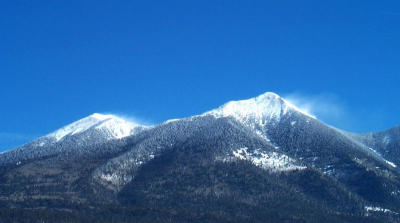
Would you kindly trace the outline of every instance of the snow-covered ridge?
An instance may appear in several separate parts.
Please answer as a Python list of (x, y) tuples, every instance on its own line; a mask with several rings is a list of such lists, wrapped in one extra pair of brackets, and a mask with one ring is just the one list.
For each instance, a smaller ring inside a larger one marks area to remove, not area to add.
[(122, 138), (131, 135), (134, 131), (135, 128), (140, 127), (140, 125), (135, 123), (130, 122), (123, 119), (114, 115), (94, 113), (94, 114), (65, 126), (60, 129), (45, 136), (47, 138), (53, 138), (57, 141), (59, 141), (68, 135), (73, 135), (84, 132), (92, 128), (103, 130), (109, 133), (110, 138)]
[[(0, 157), (0, 163), (12, 163), (19, 165), (25, 160), (40, 158), (46, 156), (72, 152), (68, 156), (78, 155), (82, 152), (87, 151), (89, 146), (99, 144), (105, 143), (112, 140), (134, 135), (151, 127), (136, 124), (114, 115), (95, 113), (87, 117), (81, 119), (63, 127), (53, 132), (21, 146), (5, 152)], [(68, 145), (68, 147), (64, 147), (63, 145)]]
[(232, 117), (244, 124), (254, 129), (263, 128), (271, 122), (275, 121), (279, 121), (285, 115), (291, 113), (300, 113), (304, 115), (309, 118), (315, 119), (315, 117), (301, 110), (289, 102), (282, 98), (278, 95), (272, 92), (267, 92), (257, 97), (245, 100), (231, 101), (215, 109), (205, 113), (201, 116), (211, 115), (217, 118), (226, 117)]
[(217, 117), (226, 117), (231, 116), (235, 118), (242, 119), (248, 117), (252, 117), (260, 119), (277, 119), (291, 111), (295, 111), (303, 114), (311, 118), (315, 118), (315, 117), (301, 110), (289, 102), (282, 98), (278, 95), (272, 92), (267, 92), (257, 97), (245, 100), (231, 101), (223, 105), (218, 108), (205, 113), (202, 115), (213, 115)]

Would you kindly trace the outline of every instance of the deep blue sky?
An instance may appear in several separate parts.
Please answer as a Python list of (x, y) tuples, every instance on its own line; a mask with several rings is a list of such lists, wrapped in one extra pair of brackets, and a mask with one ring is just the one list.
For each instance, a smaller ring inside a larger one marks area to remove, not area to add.
[(250, 98), (267, 91), (272, 91), (284, 96), (289, 96), (301, 102), (312, 101), (314, 113), (325, 122), (350, 131), (363, 132), (382, 130), (400, 123), (400, 1), (171, 1), (44, 1), (1, 1), (0, 6), (0, 129), (0, 150), (8, 149), (54, 130), (64, 125), (95, 112), (110, 112), (132, 116), (139, 120), (150, 123), (158, 123), (171, 118), (184, 117), (205, 112), (230, 100)]

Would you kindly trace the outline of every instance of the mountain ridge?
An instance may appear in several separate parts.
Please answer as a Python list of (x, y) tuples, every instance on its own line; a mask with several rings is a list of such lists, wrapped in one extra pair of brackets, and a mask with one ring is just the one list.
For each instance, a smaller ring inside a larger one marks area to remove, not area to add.
[[(303, 112), (275, 94), (268, 92), (255, 98), (229, 102), (213, 110), (187, 118), (171, 120), (149, 127), (142, 127), (132, 134), (125, 137), (108, 139), (109, 132), (98, 131), (107, 117), (100, 114), (86, 125), (69, 128), (58, 142), (54, 137), (46, 147), (25, 146), (0, 155), (0, 217), (3, 209), (7, 213), (13, 206), (22, 212), (44, 206), (52, 213), (56, 208), (65, 209), (79, 217), (92, 217), (98, 221), (97, 214), (105, 212), (110, 214), (102, 219), (106, 222), (118, 217), (117, 222), (148, 221), (168, 222), (168, 218), (181, 222), (263, 222), (267, 219), (274, 222), (399, 222), (400, 196), (400, 172), (397, 167), (386, 163), (386, 154), (379, 154), (363, 141), (325, 124), (314, 117)], [(400, 141), (393, 137), (393, 149)], [(378, 142), (385, 136), (377, 134)], [(89, 206), (94, 208), (89, 211), (84, 210)], [(391, 135), (396, 136), (396, 130)]]

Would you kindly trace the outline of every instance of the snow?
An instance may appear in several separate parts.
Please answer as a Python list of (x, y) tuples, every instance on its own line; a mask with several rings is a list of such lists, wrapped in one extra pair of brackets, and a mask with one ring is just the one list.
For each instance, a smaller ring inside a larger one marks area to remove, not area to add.
[(110, 174), (105, 174), (101, 175), (101, 178), (106, 181), (111, 182), (116, 182), (119, 176), (115, 173), (108, 173)]
[(86, 130), (103, 120), (104, 117), (99, 115), (100, 114), (95, 113), (95, 114), (72, 123), (54, 132), (47, 135), (46, 137), (51, 137), (56, 139), (56, 141), (60, 141), (63, 138), (68, 135), (73, 135)]
[(113, 118), (117, 117), (113, 115), (108, 115), (97, 113), (93, 113), (93, 114), (88, 117), (91, 117), (102, 121), (104, 120), (112, 118)]
[(375, 149), (368, 147), (368, 149), (372, 151), (377, 155), (387, 164), (394, 168), (398, 167), (396, 166), (398, 165), (396, 165), (392, 162), (389, 161), (384, 158), (383, 157), (380, 153), (375, 150)]
[(162, 124), (167, 124), (173, 122), (179, 121), (182, 119), (170, 119), (166, 121)]
[(103, 129), (108, 131), (111, 135), (110, 137), (119, 139), (133, 134), (136, 127), (139, 127), (139, 125), (134, 123), (129, 122), (117, 117), (114, 117), (107, 120), (96, 126), (96, 129)]
[(368, 212), (382, 212), (386, 213), (399, 214), (399, 213), (392, 211), (389, 209), (381, 208), (381, 207), (365, 206), (365, 210)]
[(135, 176), (132, 172), (132, 169), (137, 169), (142, 165), (155, 158), (155, 154), (136, 154), (132, 157), (126, 159), (119, 157), (114, 158), (110, 160), (102, 166), (97, 169), (94, 173), (93, 177), (100, 183), (105, 186), (115, 191), (116, 192), (122, 189), (124, 185), (125, 185), (133, 180)]
[(382, 140), (383, 144), (388, 145), (391, 141), (391, 140), (390, 136), (387, 135), (386, 134)]
[[(232, 117), (246, 125), (254, 129), (259, 128), (263, 128), (268, 124), (273, 121), (280, 121), (281, 117), (289, 113), (298, 112), (310, 118), (316, 119), (315, 117), (301, 110), (289, 102), (282, 98), (276, 94), (271, 92), (267, 92), (257, 97), (245, 100), (231, 101), (225, 104), (218, 108), (205, 113), (202, 115), (212, 115), (217, 118), (224, 117)], [(291, 124), (294, 125), (295, 123)]]
[(391, 195), (397, 196), (395, 195), (400, 195), (400, 190), (396, 190), (398, 191), (393, 191), (392, 190)]
[[(336, 128), (335, 127), (331, 127), (334, 129), (341, 133), (341, 134), (349, 139), (353, 142), (361, 147), (365, 148), (370, 154), (375, 156), (375, 157), (383, 162), (388, 165), (394, 168), (397, 168), (397, 165), (390, 161), (384, 158), (384, 156), (376, 150), (366, 145), (369, 143), (364, 142), (363, 139), (369, 139), (363, 137), (370, 137), (372, 136), (360, 135), (356, 134), (347, 132)], [(390, 143), (390, 136), (387, 135), (385, 135), (381, 142), (385, 144)], [(358, 160), (359, 161), (355, 160), (360, 163), (362, 162)]]
[(134, 127), (135, 128), (140, 126), (138, 124), (129, 122), (122, 119), (114, 115), (95, 113), (85, 118), (81, 119), (66, 126), (56, 131), (45, 136), (49, 138), (54, 138), (57, 142), (64, 138), (65, 136), (69, 135), (73, 135), (84, 132), (95, 126), (96, 126), (96, 129), (102, 129), (107, 131), (112, 135), (109, 137), (116, 138), (121, 138), (130, 135), (133, 131)]
[(397, 167), (394, 163), (387, 160), (385, 160), (386, 163), (395, 168)]
[(253, 164), (262, 168), (274, 171), (287, 171), (300, 169), (304, 169), (307, 167), (303, 166), (295, 165), (295, 161), (289, 157), (283, 154), (280, 154), (275, 152), (267, 153), (260, 150), (256, 150), (250, 152), (247, 147), (244, 147), (233, 151), (233, 156), (241, 160), (247, 160), (253, 163)]
[(379, 155), (380, 155), (375, 149), (368, 147), (368, 149)]

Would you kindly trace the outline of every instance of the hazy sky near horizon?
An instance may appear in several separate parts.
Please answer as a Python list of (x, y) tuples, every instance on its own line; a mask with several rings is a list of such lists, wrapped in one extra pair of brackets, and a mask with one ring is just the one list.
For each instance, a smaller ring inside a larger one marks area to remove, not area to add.
[(96, 112), (122, 114), (143, 123), (152, 124), (159, 123), (168, 119), (185, 117), (205, 112), (231, 100), (246, 99), (271, 91), (283, 96), (328, 124), (350, 131), (359, 132), (379, 131), (400, 124), (400, 2), (394, 1), (243, 1), (23, 1), (0, 2), (0, 92), (2, 96), (0, 114), (0, 151), (12, 148)]

